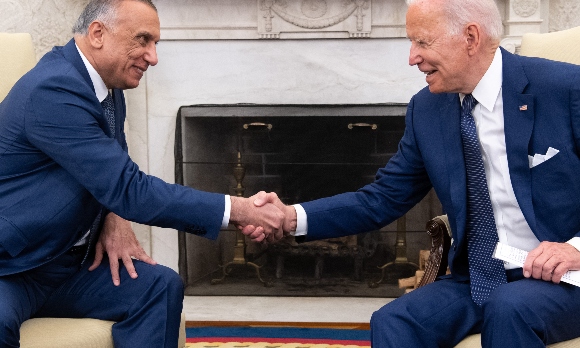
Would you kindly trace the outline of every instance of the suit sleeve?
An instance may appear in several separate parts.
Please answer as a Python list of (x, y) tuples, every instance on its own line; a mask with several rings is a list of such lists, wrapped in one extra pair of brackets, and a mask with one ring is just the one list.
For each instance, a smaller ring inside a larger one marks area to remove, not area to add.
[(124, 137), (121, 145), (115, 140), (108, 137), (101, 129), (104, 125), (100, 124), (102, 108), (83, 82), (73, 76), (64, 74), (56, 78), (50, 79), (38, 86), (27, 106), (26, 131), (29, 141), (64, 169), (99, 201), (104, 207), (126, 219), (145, 224), (172, 228), (204, 235), (209, 238), (215, 238), (219, 232), (224, 212), (224, 195), (199, 191), (179, 185), (166, 183), (158, 178), (143, 173), (127, 154)]
[(397, 152), (384, 167), (377, 172), (374, 182), (363, 187), (355, 192), (350, 192), (301, 204), (307, 215), (308, 232), (306, 240), (329, 238), (366, 232), (381, 228), (401, 217), (424, 197), (428, 193), (432, 186), (427, 174), (415, 137), (413, 122), (413, 113), (414, 97), (408, 105), (406, 119), (405, 132), (399, 144)]

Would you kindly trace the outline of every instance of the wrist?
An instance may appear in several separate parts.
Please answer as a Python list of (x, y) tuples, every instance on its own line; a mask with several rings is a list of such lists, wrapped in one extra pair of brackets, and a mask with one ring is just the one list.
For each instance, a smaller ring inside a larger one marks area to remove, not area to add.
[(296, 232), (297, 224), (297, 214), (296, 209), (292, 206), (286, 206), (284, 212), (285, 216), (283, 230), (284, 228), (284, 232), (288, 233), (292, 233)]

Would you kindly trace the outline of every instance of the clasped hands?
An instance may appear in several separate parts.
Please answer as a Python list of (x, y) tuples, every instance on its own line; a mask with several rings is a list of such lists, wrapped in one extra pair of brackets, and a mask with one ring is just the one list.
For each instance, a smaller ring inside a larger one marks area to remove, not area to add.
[(230, 221), (247, 236), (254, 242), (271, 243), (278, 241), (291, 232), (296, 230), (297, 217), (294, 207), (284, 205), (274, 192), (267, 193), (262, 191), (248, 198), (235, 197), (231, 196), (231, 210)]

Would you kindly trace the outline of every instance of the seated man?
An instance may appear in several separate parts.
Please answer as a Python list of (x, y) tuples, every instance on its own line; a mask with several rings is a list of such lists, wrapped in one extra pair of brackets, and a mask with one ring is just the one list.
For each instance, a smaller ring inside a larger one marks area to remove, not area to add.
[[(378, 173), (375, 181), (359, 190), (290, 207), (275, 201), (286, 213), (284, 231), (308, 240), (334, 237), (374, 230), (386, 225), (404, 214), (434, 188), (448, 216), (454, 238), (449, 253), (450, 275), (390, 302), (374, 314), (371, 320), (372, 347), (453, 347), (469, 334), (481, 332), (483, 347), (539, 347), (580, 336), (580, 288), (559, 282), (566, 271), (580, 269), (580, 110), (580, 66), (514, 55), (498, 47), (503, 29), (501, 16), (493, 0), (410, 0), (406, 19), (406, 31), (411, 43), (409, 63), (425, 73), (428, 86), (413, 97), (408, 106), (405, 132), (395, 156)], [(523, 268), (492, 258), (493, 250), (498, 241), (529, 252)], [(551, 158), (537, 165), (528, 159), (536, 154), (553, 154)], [(243, 233), (259, 231), (248, 225)], [(256, 203), (272, 201), (271, 196)]]
[[(179, 276), (171, 269), (158, 265), (146, 255), (135, 239), (129, 221), (176, 229), (213, 239), (230, 222), (243, 226), (252, 223), (263, 227), (270, 240), (282, 224), (283, 214), (274, 205), (257, 209), (250, 200), (194, 190), (183, 186), (169, 184), (141, 172), (128, 155), (123, 126), (125, 119), (125, 103), (122, 90), (137, 87), (147, 67), (157, 64), (156, 46), (161, 32), (156, 7), (148, 0), (95, 0), (89, 2), (74, 27), (74, 37), (65, 47), (56, 47), (42, 58), (34, 68), (17, 82), (0, 106), (0, 347), (19, 347), (19, 326), (30, 317), (86, 317), (117, 321), (112, 330), (115, 347), (177, 347), (184, 286)], [(262, 241), (266, 236), (259, 231), (252, 236)], [(119, 258), (126, 268), (119, 270)]]

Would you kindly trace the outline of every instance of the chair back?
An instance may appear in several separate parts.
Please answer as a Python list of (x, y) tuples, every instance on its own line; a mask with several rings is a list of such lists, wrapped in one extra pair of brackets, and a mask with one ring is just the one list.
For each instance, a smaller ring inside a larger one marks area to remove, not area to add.
[(12, 87), (20, 77), (34, 67), (36, 63), (36, 57), (32, 40), (31, 35), (27, 33), (0, 33), (0, 102), (4, 99)]
[(556, 32), (537, 34), (539, 33), (532, 33), (524, 34), (522, 38), (520, 53), (521, 55), (538, 57), (575, 64), (580, 65), (580, 26)]

